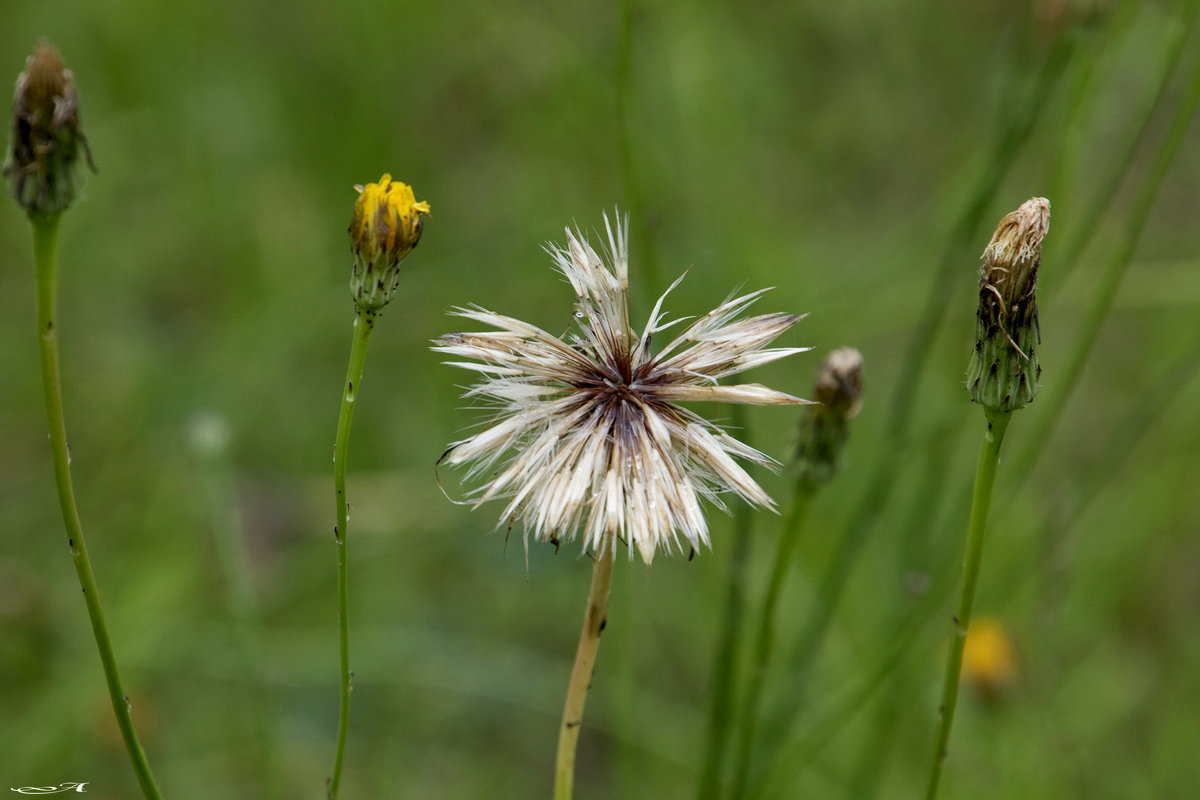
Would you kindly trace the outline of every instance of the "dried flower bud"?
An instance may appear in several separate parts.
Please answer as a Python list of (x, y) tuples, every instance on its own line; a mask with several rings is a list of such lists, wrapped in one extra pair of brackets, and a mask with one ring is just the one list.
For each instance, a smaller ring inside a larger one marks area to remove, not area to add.
[(863, 357), (856, 348), (844, 347), (832, 351), (819, 366), (815, 383), (814, 396), (820, 405), (810, 405), (801, 423), (796, 458), (797, 468), (802, 480), (813, 486), (828, 482), (835, 475), (841, 451), (847, 436), (847, 422), (859, 413), (862, 404), (863, 382)]
[(419, 241), (423, 226), (422, 216), (431, 214), (428, 202), (416, 202), (412, 188), (403, 182), (393, 181), (390, 175), (384, 174), (379, 182), (355, 187), (360, 193), (355, 205), (349, 232), (355, 257), (351, 281), (352, 297), (362, 310), (376, 310), (387, 304), (394, 295), (398, 284), (400, 263)]
[(26, 62), (26, 69), (18, 77), (14, 96), (11, 138), (3, 173), (10, 192), (29, 214), (56, 214), (66, 209), (75, 198), (80, 182), (78, 159), (81, 149), (90, 164), (90, 153), (79, 123), (78, 102), (71, 71), (66, 69), (57, 48), (44, 40), (39, 42)]
[(1038, 390), (1041, 370), (1038, 361), (1040, 334), (1035, 290), (1043, 240), (1049, 228), (1050, 202), (1036, 196), (1002, 219), (983, 254), (981, 271), (976, 343), (968, 370), (967, 387), (973, 399), (991, 413), (1011, 413), (1032, 401)]

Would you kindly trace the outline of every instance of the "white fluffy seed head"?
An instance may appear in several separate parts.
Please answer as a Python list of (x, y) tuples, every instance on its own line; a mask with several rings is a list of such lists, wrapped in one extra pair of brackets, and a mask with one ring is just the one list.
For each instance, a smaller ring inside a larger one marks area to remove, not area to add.
[(660, 298), (640, 336), (630, 326), (626, 294), (628, 283), (627, 221), (606, 219), (607, 261), (576, 231), (566, 230), (566, 246), (547, 245), (549, 254), (575, 291), (576, 333), (564, 340), (528, 323), (478, 308), (458, 308), (453, 314), (489, 327), (487, 331), (449, 333), (437, 339), (433, 349), (456, 358), (448, 363), (478, 372), (484, 377), (466, 393), (496, 408), (491, 424), (475, 436), (452, 443), (442, 459), (445, 464), (470, 464), (468, 477), (487, 476), (471, 496), (475, 506), (496, 498), (508, 501), (499, 520), (504, 527), (519, 523), (540, 542), (560, 542), (579, 536), (585, 548), (603, 554), (623, 541), (649, 564), (658, 549), (680, 553), (710, 544), (701, 498), (723, 508), (720, 495), (731, 491), (754, 505), (774, 509), (774, 503), (737, 460), (774, 468), (776, 462), (676, 403), (704, 401), (791, 406), (811, 402), (756, 384), (721, 386), (718, 379), (809, 349), (766, 347), (802, 317), (780, 313), (741, 318), (742, 314), (765, 290), (733, 298), (693, 321), (657, 352), (650, 350), (653, 336), (677, 323), (665, 323)]

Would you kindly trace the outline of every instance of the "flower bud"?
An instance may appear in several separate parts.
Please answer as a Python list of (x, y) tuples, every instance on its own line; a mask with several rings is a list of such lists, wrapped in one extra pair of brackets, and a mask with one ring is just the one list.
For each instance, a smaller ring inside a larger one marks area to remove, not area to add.
[(359, 192), (349, 230), (354, 256), (351, 284), (352, 297), (361, 310), (376, 310), (387, 304), (394, 295), (398, 284), (400, 263), (419, 241), (423, 226), (422, 216), (431, 214), (428, 202), (416, 202), (412, 188), (403, 182), (394, 181), (385, 173), (378, 182), (355, 187)]
[(80, 126), (77, 97), (71, 71), (66, 69), (57, 48), (42, 39), (35, 47), (16, 83), (10, 143), (2, 173), (10, 192), (29, 214), (56, 214), (66, 209), (75, 198), (80, 184), (78, 158), (82, 150), (90, 165), (90, 152)]
[(974, 401), (981, 404), (990, 413), (1011, 413), (1032, 401), (1038, 390), (1041, 370), (1038, 360), (1040, 333), (1035, 292), (1043, 240), (1049, 230), (1050, 202), (1036, 196), (1002, 219), (982, 256), (976, 341), (969, 366), (966, 386)]
[(863, 387), (863, 357), (856, 348), (844, 347), (832, 351), (818, 368), (813, 397), (819, 404), (810, 405), (801, 423), (796, 463), (801, 480), (812, 486), (823, 484), (834, 478), (842, 449), (847, 436), (847, 422), (861, 410)]

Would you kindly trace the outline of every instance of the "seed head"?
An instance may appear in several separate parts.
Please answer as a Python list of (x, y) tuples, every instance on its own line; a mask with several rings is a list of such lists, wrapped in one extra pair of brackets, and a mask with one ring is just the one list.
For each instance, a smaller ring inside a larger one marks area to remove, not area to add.
[(967, 385), (973, 399), (991, 413), (1010, 413), (1032, 401), (1039, 387), (1040, 369), (1037, 350), (1041, 346), (1035, 290), (1043, 240), (1049, 231), (1050, 203), (1044, 198), (1034, 197), (1001, 220), (982, 257), (976, 343), (969, 367)]
[(71, 71), (66, 69), (58, 50), (43, 39), (35, 47), (33, 54), (27, 58), (25, 70), (18, 76), (13, 103), (13, 115), (10, 142), (3, 173), (10, 192), (29, 214), (56, 214), (66, 209), (75, 198), (80, 184), (78, 158), (81, 150), (90, 163), (90, 153), (80, 125), (77, 96)]
[(362, 310), (377, 310), (390, 302), (398, 286), (400, 263), (419, 242), (423, 227), (423, 216), (431, 214), (428, 202), (417, 202), (411, 187), (384, 174), (379, 182), (355, 187), (359, 193), (349, 230), (354, 258), (351, 282), (352, 297)]
[(828, 482), (835, 475), (843, 446), (847, 437), (849, 421), (861, 411), (863, 386), (863, 357), (856, 348), (844, 347), (832, 351), (820, 365), (815, 381), (814, 396), (819, 405), (810, 406), (802, 419), (796, 457), (796, 464), (801, 480), (813, 487)]
[(450, 464), (472, 463), (471, 476), (488, 475), (486, 482), (472, 493), (475, 505), (500, 497), (508, 500), (499, 524), (510, 526), (520, 521), (538, 541), (558, 543), (579, 535), (585, 547), (603, 554), (622, 540), (649, 564), (658, 548), (673, 552), (709, 544), (701, 497), (723, 508), (720, 495), (731, 491), (756, 506), (774, 508), (774, 503), (734, 458), (773, 468), (778, 464), (677, 402), (712, 401), (766, 405), (810, 402), (757, 384), (719, 385), (720, 379), (810, 348), (765, 347), (802, 317), (780, 313), (738, 318), (765, 290), (733, 298), (693, 321), (659, 350), (651, 349), (654, 336), (685, 320), (665, 321), (660, 297), (642, 334), (631, 329), (627, 304), (628, 267), (626, 225), (606, 223), (609, 250), (607, 264), (578, 231), (566, 230), (567, 246), (546, 248), (574, 289), (576, 333), (562, 339), (530, 324), (476, 307), (456, 309), (454, 313), (497, 330), (446, 334), (435, 342), (435, 351), (472, 360), (447, 362), (482, 374), (485, 378), (466, 393), (496, 409), (490, 425), (479, 434), (451, 444), (441, 460)]

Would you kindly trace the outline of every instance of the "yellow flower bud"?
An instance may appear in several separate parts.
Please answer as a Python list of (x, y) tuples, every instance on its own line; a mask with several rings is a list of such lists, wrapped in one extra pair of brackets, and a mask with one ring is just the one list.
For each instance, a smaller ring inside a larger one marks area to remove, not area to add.
[(428, 202), (417, 202), (411, 186), (393, 179), (386, 173), (378, 182), (355, 187), (359, 192), (349, 230), (354, 258), (351, 282), (352, 295), (357, 305), (364, 310), (376, 310), (387, 304), (393, 297), (398, 284), (400, 262), (419, 242), (423, 227), (423, 216), (431, 214)]

